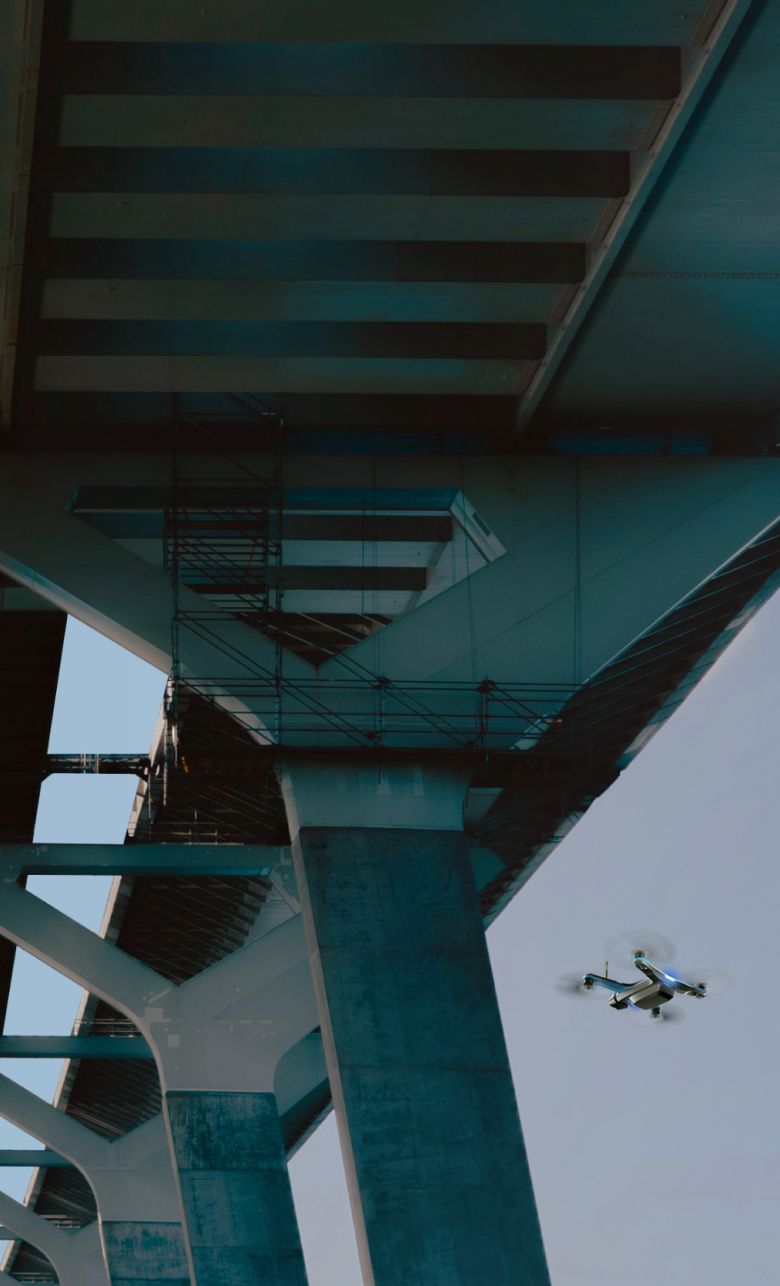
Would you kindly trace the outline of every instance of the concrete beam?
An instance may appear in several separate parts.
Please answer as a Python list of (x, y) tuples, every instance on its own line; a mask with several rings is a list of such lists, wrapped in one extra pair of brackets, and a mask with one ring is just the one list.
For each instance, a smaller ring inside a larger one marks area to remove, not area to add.
[[(170, 667), (172, 599), (169, 579), (162, 571), (148, 565), (67, 511), (73, 492), (67, 477), (49, 473), (44, 483), (35, 465), (25, 461), (13, 480), (4, 467), (3, 502), (0, 506), (0, 569), (166, 673)], [(274, 675), (277, 649), (249, 627), (225, 614), (225, 620), (199, 624), (203, 600), (182, 586), (179, 607), (190, 623), (181, 629), (180, 648), (183, 676), (218, 676), (237, 685), (259, 675)], [(266, 735), (244, 705), (212, 682), (209, 698), (239, 718), (263, 741)], [(285, 669), (290, 675), (309, 676), (312, 668), (294, 656), (285, 658)]]
[(175, 987), (154, 971), (19, 886), (13, 876), (4, 878), (0, 886), (0, 934), (48, 965), (123, 1012), (134, 1022), (149, 1009), (158, 1012), (161, 1001), (175, 991)]
[[(50, 238), (161, 239), (175, 241), (197, 239), (291, 241), (385, 240), (417, 243), (429, 241), (484, 242), (583, 242), (595, 232), (604, 209), (606, 197), (492, 196), (475, 199), (467, 195), (369, 194), (292, 195), (243, 193), (122, 193), (55, 193), (51, 201)], [(507, 392), (516, 391), (516, 381)]]
[(226, 388), (271, 388), (281, 393), (324, 392), (497, 395), (507, 392), (516, 383), (523, 362), (499, 359), (351, 357), (297, 357), (199, 356), (195, 354), (184, 356), (77, 356), (41, 355), (36, 360), (34, 383), (36, 392), (134, 392), (220, 393)]
[(0, 866), (27, 875), (59, 874), (64, 875), (166, 875), (265, 876), (289, 854), (288, 848), (273, 845), (139, 844), (126, 845), (84, 844), (0, 844)]
[[(162, 320), (171, 321), (205, 317), (215, 321), (312, 321), (373, 322), (385, 320), (397, 323), (435, 321), (446, 315), (454, 321), (480, 323), (534, 323), (549, 316), (561, 294), (557, 282), (533, 281), (520, 283), (446, 280), (424, 282), (367, 280), (347, 281), (268, 281), (50, 278), (44, 285), (43, 316), (49, 319)], [(475, 276), (476, 266), (472, 258), (469, 271)]]
[[(68, 44), (62, 49), (59, 67), (65, 93), (108, 93), (186, 95), (196, 86), (202, 95), (254, 95), (261, 86), (264, 95), (280, 98), (316, 95), (321, 105), (330, 99), (423, 98), (446, 99), (517, 99), (542, 101), (547, 99), (652, 100), (676, 98), (680, 87), (680, 49), (675, 47), (553, 44), (501, 44), (490, 44), (367, 44), (253, 43), (240, 47), (217, 43), (192, 47), (97, 42)], [(459, 15), (451, 9), (447, 19), (458, 23)]]
[(24, 1205), (0, 1191), (0, 1218), (7, 1229), (12, 1231), (15, 1239), (27, 1241), (47, 1257), (55, 1269), (60, 1286), (111, 1286), (103, 1259), (97, 1227), (95, 1223), (74, 1231), (59, 1229)]
[(565, 0), (556, 0), (528, 11), (506, 6), (501, 0), (487, 0), (482, 6), (454, 6), (447, 0), (401, 0), (391, 8), (355, 5), (354, 0), (336, 0), (326, 7), (313, 0), (297, 0), (281, 9), (258, 8), (252, 0), (224, 0), (218, 9), (206, 6), (192, 7), (190, 0), (168, 0), (162, 11), (154, 0), (118, 0), (108, 7), (100, 0), (73, 0), (69, 38), (74, 41), (141, 42), (260, 42), (299, 43), (303, 32), (308, 42), (361, 42), (402, 44), (558, 45), (565, 31), (567, 44), (608, 45), (683, 45), (693, 38), (702, 11), (695, 9), (681, 15), (678, 0), (657, 0), (649, 11), (644, 5), (626, 5), (624, 0), (600, 0), (598, 7), (573, 7)]
[(151, 1060), (154, 1056), (144, 1039), (140, 1036), (103, 1035), (69, 1036), (0, 1035), (0, 1058), (83, 1059), (81, 1058)]
[(294, 96), (158, 94), (65, 94), (58, 143), (67, 148), (201, 148), (206, 137), (211, 147), (256, 149), (270, 147), (392, 149), (454, 149), (516, 150), (524, 147), (597, 150), (635, 147), (658, 106), (652, 99), (643, 102), (608, 99), (564, 100), (502, 97), (466, 98), (456, 92), (453, 96), (364, 97), (357, 105), (354, 97), (299, 95)]
[[(81, 278), (83, 241), (73, 238), (49, 243), (49, 281), (44, 290), (44, 316), (70, 316), (69, 307), (87, 309), (86, 315), (102, 316), (111, 306), (105, 292), (118, 292), (117, 315), (151, 317), (155, 311), (183, 310), (185, 319), (196, 314), (219, 317), (231, 303), (233, 317), (272, 308), (300, 318), (307, 311), (336, 310), (339, 291), (358, 320), (370, 310), (369, 293), (380, 287), (381, 317), (389, 319), (405, 305), (418, 320), (441, 297), (436, 291), (447, 290), (446, 314), (481, 298), (467, 289), (489, 286), (482, 298), (483, 305), (508, 291), (507, 308), (515, 286), (572, 283), (582, 280), (586, 267), (584, 245), (575, 241), (476, 240), (472, 231), (461, 238), (442, 242), (423, 241), (406, 235), (403, 239), (332, 240), (328, 243), (254, 239), (244, 244), (220, 240), (210, 244), (183, 237), (181, 241), (126, 243), (117, 237), (93, 245), (96, 278)], [(312, 413), (288, 417), (309, 422)], [(457, 424), (457, 406), (451, 408), (451, 419)]]
[(0, 1167), (6, 1167), (73, 1168), (73, 1162), (48, 1148), (30, 1149), (18, 1149), (0, 1149)]

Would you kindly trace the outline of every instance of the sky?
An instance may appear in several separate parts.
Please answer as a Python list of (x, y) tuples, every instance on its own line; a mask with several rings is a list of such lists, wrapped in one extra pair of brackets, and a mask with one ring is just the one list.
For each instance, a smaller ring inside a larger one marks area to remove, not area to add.
[[(542, 866), (491, 929), (488, 938), (553, 1286), (698, 1286), (760, 1286), (777, 1281), (774, 1211), (780, 1191), (780, 1117), (774, 1109), (780, 1054), (772, 992), (780, 866), (777, 861), (778, 743), (780, 595), (767, 604), (668, 723)], [(70, 621), (52, 736), (53, 751), (142, 750), (149, 744), (162, 690), (162, 676), (85, 628)], [(560, 974), (602, 969), (605, 941), (624, 931), (658, 932), (677, 943), (676, 968), (697, 980), (712, 969), (730, 974), (731, 986), (703, 1001), (676, 999), (686, 1021), (672, 1025), (609, 1009), (607, 993), (566, 999), (553, 985)], [(290, 1163), (310, 1286), (360, 1286), (361, 1282), (333, 1115)], [(122, 841), (134, 784), (114, 777), (51, 778), (44, 787), (36, 835), (41, 840)], [(49, 1033), (70, 1030), (79, 992), (20, 953), (7, 1030)], [(93, 928), (99, 923), (107, 880), (36, 880), (39, 895), (62, 900)], [(2, 1069), (51, 1096), (58, 1068), (28, 1061)], [(19, 1196), (24, 1176), (7, 1169), (0, 1174), (4, 1189)], [(30, 1145), (17, 1131), (1, 1128), (0, 1146)]]

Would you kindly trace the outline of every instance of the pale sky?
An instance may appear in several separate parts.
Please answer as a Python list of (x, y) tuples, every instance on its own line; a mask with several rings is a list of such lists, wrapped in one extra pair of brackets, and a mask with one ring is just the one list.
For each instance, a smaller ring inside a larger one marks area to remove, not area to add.
[[(489, 941), (554, 1286), (760, 1286), (777, 1281), (773, 1212), (780, 1192), (780, 1122), (773, 1108), (780, 1054), (772, 997), (776, 915), (780, 886), (775, 811), (780, 805), (776, 716), (780, 686), (773, 641), (780, 636), (780, 596), (768, 604), (685, 704), (542, 867), (490, 931)], [(148, 746), (162, 686), (159, 674), (72, 622), (51, 747), (60, 750), (139, 750)], [(702, 1001), (678, 999), (686, 1023), (663, 1026), (636, 1014), (612, 1012), (605, 993), (570, 1002), (553, 988), (558, 974), (601, 968), (605, 941), (622, 929), (651, 929), (676, 941), (679, 971), (724, 970), (733, 977), (731, 989)], [(361, 1286), (334, 1124), (332, 1116), (292, 1162), (291, 1171), (311, 1286)], [(120, 779), (64, 777), (46, 783), (36, 832), (39, 839), (122, 841), (133, 785)], [(6, 1030), (51, 1032), (69, 1029), (79, 992), (22, 956)], [(107, 882), (79, 880), (68, 901), (93, 925), (98, 922)], [(40, 1092), (51, 1093), (57, 1076), (51, 1063), (3, 1066)], [(29, 1144), (7, 1126), (0, 1131), (0, 1147)], [(5, 1169), (0, 1180), (18, 1196), (22, 1175)], [(47, 896), (61, 898), (63, 881), (49, 881)]]

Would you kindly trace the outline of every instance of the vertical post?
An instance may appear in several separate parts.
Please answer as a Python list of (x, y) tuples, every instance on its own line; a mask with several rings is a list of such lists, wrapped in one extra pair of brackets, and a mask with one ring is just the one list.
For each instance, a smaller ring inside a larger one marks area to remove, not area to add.
[(183, 1243), (181, 1225), (176, 1223), (113, 1219), (108, 1221), (101, 1220), (101, 1238), (111, 1286), (190, 1286), (191, 1280)]
[(275, 1096), (271, 1093), (168, 1091), (164, 1099), (196, 1286), (305, 1286), (306, 1277)]
[(302, 827), (294, 851), (333, 1096), (338, 1118), (365, 1281), (370, 1286), (423, 1286), (550, 1286), (544, 1251), (465, 835), (452, 830)]

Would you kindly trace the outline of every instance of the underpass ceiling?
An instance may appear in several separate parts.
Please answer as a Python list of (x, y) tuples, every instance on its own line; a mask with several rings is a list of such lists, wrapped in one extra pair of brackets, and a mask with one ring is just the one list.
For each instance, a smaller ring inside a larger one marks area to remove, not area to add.
[(703, 450), (713, 441), (725, 450), (776, 450), (780, 353), (778, 286), (780, 279), (780, 241), (777, 236), (777, 203), (780, 172), (778, 65), (780, 58), (780, 5), (771, 2), (755, 6), (700, 111), (695, 130), (688, 135), (662, 181), (655, 199), (617, 266), (536, 427), (538, 433), (566, 435), (576, 428), (593, 431), (593, 449), (618, 437), (662, 450), (670, 433), (692, 450)]
[[(519, 403), (543, 361), (594, 255), (623, 206), (636, 168), (672, 113), (693, 54), (703, 58), (714, 25), (729, 4), (604, 4), (583, 9), (558, 0), (544, 8), (447, 5), (431, 0), (385, 10), (344, 2), (326, 9), (301, 0), (277, 14), (240, 0), (211, 9), (187, 4), (95, 4), (74, 0), (47, 12), (41, 62), (46, 90), (38, 113), (12, 441), (24, 445), (160, 446), (160, 430), (177, 418), (206, 419), (224, 438), (259, 445), (262, 421), (235, 399), (250, 393), (281, 413), (293, 448), (491, 450), (511, 439)], [(630, 314), (619, 325), (629, 335), (636, 319)]]

